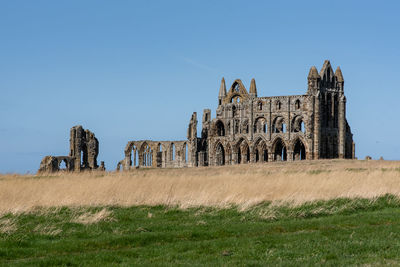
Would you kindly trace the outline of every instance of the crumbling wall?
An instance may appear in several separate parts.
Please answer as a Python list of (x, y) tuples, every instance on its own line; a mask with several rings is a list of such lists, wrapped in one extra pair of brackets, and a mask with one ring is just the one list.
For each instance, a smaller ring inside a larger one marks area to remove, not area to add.
[[(105, 170), (105, 166), (102, 160), (100, 168), (97, 163), (97, 158), (99, 151), (99, 144), (98, 140), (92, 132), (88, 130), (84, 130), (82, 126), (78, 125), (71, 128), (70, 133), (70, 149), (69, 156), (47, 156), (42, 159), (38, 173), (39, 172), (56, 172), (62, 170), (69, 171), (94, 170)], [(61, 169), (60, 166), (64, 162), (66, 167), (65, 169)]]

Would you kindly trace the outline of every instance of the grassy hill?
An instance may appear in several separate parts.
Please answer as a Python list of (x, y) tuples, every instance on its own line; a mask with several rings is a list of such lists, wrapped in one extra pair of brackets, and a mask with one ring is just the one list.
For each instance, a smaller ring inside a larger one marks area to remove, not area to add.
[(139, 170), (129, 173), (110, 173), (60, 174), (48, 176), (30, 176), (4, 175), (0, 177), (0, 264), (5, 266), (16, 265), (138, 265), (297, 265), (400, 265), (400, 175), (399, 162), (373, 161), (312, 161), (303, 163), (281, 163), (211, 168), (156, 170)]

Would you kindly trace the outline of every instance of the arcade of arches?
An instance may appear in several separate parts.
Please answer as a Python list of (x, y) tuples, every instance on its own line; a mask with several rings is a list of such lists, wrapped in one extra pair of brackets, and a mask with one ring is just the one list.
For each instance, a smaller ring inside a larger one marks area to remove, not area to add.
[[(304, 144), (299, 138), (292, 144), (287, 145), (281, 138), (277, 138), (275, 142), (271, 145), (266, 145), (269, 143), (261, 139), (255, 142), (254, 146), (249, 146), (246, 140), (242, 139), (236, 144), (232, 146), (230, 143), (224, 145), (223, 143), (217, 142), (215, 146), (215, 165), (219, 166), (224, 165), (254, 163), (262, 163), (276, 161), (289, 161), (306, 160), (306, 149)], [(231, 146), (235, 148), (232, 151), (230, 148)]]

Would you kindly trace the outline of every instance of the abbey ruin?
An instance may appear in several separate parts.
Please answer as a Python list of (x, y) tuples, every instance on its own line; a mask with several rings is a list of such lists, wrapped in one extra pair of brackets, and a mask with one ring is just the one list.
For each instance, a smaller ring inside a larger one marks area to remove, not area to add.
[[(97, 163), (97, 158), (99, 151), (99, 143), (97, 139), (94, 134), (88, 130), (84, 130), (82, 126), (78, 125), (71, 128), (70, 133), (70, 151), (69, 156), (47, 156), (42, 159), (38, 172), (56, 172), (61, 170), (70, 171), (93, 170), (99, 169), (100, 170), (105, 170), (104, 163), (105, 162), (101, 162), (100, 168)], [(61, 167), (62, 163), (65, 166)]]
[(190, 120), (187, 133), (187, 140), (177, 141), (157, 141), (145, 140), (128, 142), (124, 150), (125, 158), (118, 163), (117, 169), (128, 170), (139, 167), (156, 167), (160, 168), (175, 167), (214, 166), (219, 165), (279, 161), (286, 161), (341, 158), (351, 159), (355, 157), (355, 146), (350, 127), (346, 119), (346, 99), (344, 93), (344, 80), (340, 67), (334, 72), (329, 61), (326, 59), (319, 74), (316, 67), (311, 67), (308, 77), (308, 88), (306, 94), (300, 95), (265, 97), (258, 97), (256, 84), (253, 78), (248, 92), (240, 79), (236, 79), (227, 92), (224, 78), (222, 79), (219, 91), (216, 118), (212, 119), (210, 109), (205, 109), (202, 118), (202, 129), (200, 138), (197, 133), (197, 115), (195, 111)]

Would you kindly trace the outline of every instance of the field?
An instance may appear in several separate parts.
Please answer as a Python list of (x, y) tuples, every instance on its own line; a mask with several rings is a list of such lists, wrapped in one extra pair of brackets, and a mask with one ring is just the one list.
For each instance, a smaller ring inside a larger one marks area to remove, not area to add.
[(0, 264), (5, 265), (102, 265), (107, 264), (140, 265), (324, 265), (400, 265), (400, 162), (327, 160), (296, 163), (278, 163), (186, 169), (140, 169), (128, 173), (100, 172), (77, 174), (35, 175), (0, 175)]

